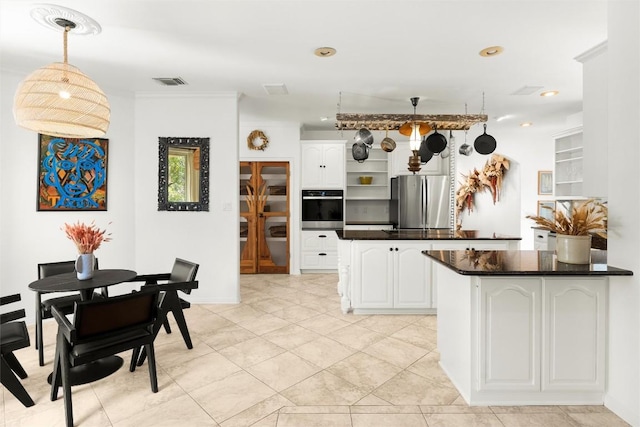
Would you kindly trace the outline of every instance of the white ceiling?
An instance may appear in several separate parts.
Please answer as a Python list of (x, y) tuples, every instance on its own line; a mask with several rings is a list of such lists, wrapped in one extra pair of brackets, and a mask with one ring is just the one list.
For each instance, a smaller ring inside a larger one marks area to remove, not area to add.
[[(300, 121), (307, 130), (333, 129), (338, 108), (344, 113), (412, 113), (409, 97), (420, 96), (418, 114), (463, 114), (481, 114), (484, 93), (485, 113), (489, 115), (489, 126), (516, 126), (527, 120), (542, 128), (557, 129), (569, 114), (581, 111), (582, 87), (582, 65), (573, 58), (606, 40), (606, 2), (577, 0), (531, 1), (331, 0), (259, 1), (239, 0), (57, 0), (55, 4), (79, 11), (101, 23), (102, 33), (96, 36), (69, 36), (69, 61), (90, 76), (106, 91), (135, 91), (168, 93), (234, 91), (241, 93), (241, 116)], [(49, 62), (62, 62), (62, 35), (36, 23), (29, 13), (39, 2), (24, 0), (0, 0), (0, 67), (26, 75)], [(179, 77), (190, 83), (181, 87), (162, 87), (151, 77)], [(267, 96), (262, 84), (284, 83), (290, 94)], [(489, 58), (479, 56), (480, 49), (495, 45), (504, 46), (504, 54)], [(317, 58), (312, 51), (321, 46), (334, 46), (338, 54), (329, 58)], [(542, 87), (531, 95), (511, 94), (524, 86)], [(557, 97), (542, 98), (539, 92), (552, 89), (561, 91)], [(509, 114), (512, 118), (496, 123), (495, 118)]]

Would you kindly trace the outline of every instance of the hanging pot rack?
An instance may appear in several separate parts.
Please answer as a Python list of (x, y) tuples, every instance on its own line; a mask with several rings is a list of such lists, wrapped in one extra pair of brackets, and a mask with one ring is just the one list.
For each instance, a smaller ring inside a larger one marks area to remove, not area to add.
[(414, 121), (420, 123), (425, 123), (432, 127), (441, 130), (469, 130), (471, 126), (480, 123), (487, 122), (488, 116), (484, 114), (428, 114), (424, 115), (402, 114), (371, 114), (349, 113), (336, 113), (336, 128), (339, 130), (357, 130), (361, 128), (366, 128), (372, 131), (398, 130), (403, 124)]

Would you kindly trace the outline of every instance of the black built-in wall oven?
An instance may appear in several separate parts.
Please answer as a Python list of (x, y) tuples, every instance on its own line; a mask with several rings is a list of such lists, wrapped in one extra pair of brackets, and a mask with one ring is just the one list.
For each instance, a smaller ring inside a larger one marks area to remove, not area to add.
[(302, 229), (343, 229), (344, 209), (343, 190), (302, 190)]

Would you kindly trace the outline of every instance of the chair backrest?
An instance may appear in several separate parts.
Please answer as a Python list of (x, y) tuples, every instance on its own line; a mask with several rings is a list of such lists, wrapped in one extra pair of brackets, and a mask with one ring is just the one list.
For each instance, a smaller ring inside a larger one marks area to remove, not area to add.
[[(199, 264), (193, 263), (184, 259), (176, 258), (170, 275), (169, 282), (190, 282), (195, 280), (199, 266)], [(181, 290), (186, 293), (190, 293), (192, 289)]]
[[(62, 262), (42, 263), (38, 264), (38, 279), (40, 279), (51, 276), (59, 274), (70, 273), (75, 271), (75, 261), (60, 261)], [(95, 258), (95, 262), (94, 269), (98, 269), (98, 260), (99, 259)]]
[(74, 318), (74, 324), (78, 340), (94, 338), (98, 335), (108, 335), (114, 333), (123, 333), (130, 329), (136, 329), (150, 327), (154, 324), (158, 315), (158, 291), (154, 290), (128, 294), (109, 298), (88, 300), (76, 303)]
[[(19, 309), (12, 311), (8, 312), (4, 312), (0, 313), (0, 324), (2, 324), (16, 320), (25, 317), (25, 309)], [(0, 297), (0, 306), (10, 304), (16, 302), (21, 301), (21, 295), (19, 294), (7, 295), (9, 296)]]

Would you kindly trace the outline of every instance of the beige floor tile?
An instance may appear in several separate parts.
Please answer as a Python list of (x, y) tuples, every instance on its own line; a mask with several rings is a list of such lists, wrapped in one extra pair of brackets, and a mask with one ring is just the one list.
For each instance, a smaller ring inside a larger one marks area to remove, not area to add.
[(408, 371), (419, 375), (433, 382), (450, 387), (454, 387), (449, 378), (441, 368), (438, 361), (439, 358), (437, 354), (429, 353), (415, 362), (407, 368)]
[(252, 302), (250, 305), (251, 307), (256, 309), (268, 313), (272, 313), (284, 309), (293, 305), (290, 301), (288, 301), (278, 298), (264, 298), (264, 299)]
[(454, 401), (458, 395), (457, 390), (431, 382), (420, 376), (406, 371), (403, 371), (373, 391), (374, 395), (383, 399), (395, 405), (447, 405)]
[(404, 316), (383, 315), (378, 316), (372, 316), (357, 323), (360, 326), (386, 335), (390, 335), (404, 328), (410, 324)]
[(390, 403), (378, 397), (373, 394), (369, 394), (354, 404), (354, 405), (373, 406), (387, 405), (391, 405)]
[(352, 427), (351, 418), (349, 414), (280, 414), (278, 418), (277, 427)]
[(322, 314), (306, 319), (297, 323), (303, 327), (314, 331), (319, 334), (326, 335), (332, 333), (332, 332), (349, 325), (349, 323), (343, 320), (325, 314)]
[(290, 324), (284, 327), (262, 335), (262, 338), (266, 339), (283, 348), (290, 350), (320, 337), (320, 335), (312, 331), (295, 324)]
[(260, 420), (253, 424), (251, 424), (251, 427), (277, 427), (278, 415), (278, 413), (274, 413)]
[(254, 405), (234, 416), (228, 419), (221, 424), (221, 427), (243, 427), (253, 425), (260, 422), (271, 415), (275, 415), (273, 422), (274, 427), (277, 420), (277, 414), (279, 409), (292, 403), (278, 393)]
[(229, 310), (235, 308), (239, 306), (239, 304), (231, 303), (227, 303), (229, 304), (200, 304), (201, 307), (209, 311), (214, 313), (218, 313)]
[(361, 399), (367, 393), (348, 382), (326, 371), (321, 371), (313, 376), (281, 392), (282, 395), (297, 405), (350, 405)]
[(113, 424), (114, 427), (135, 427), (178, 426), (185, 425), (199, 427), (216, 427), (219, 425), (190, 397), (186, 395), (164, 403), (162, 406), (142, 410), (130, 417), (119, 422)]
[(437, 344), (437, 335), (436, 331), (420, 325), (410, 324), (391, 335), (391, 337), (426, 349), (430, 351), (436, 348)]
[(218, 353), (213, 352), (182, 364), (165, 369), (169, 376), (181, 387), (186, 391), (189, 392), (201, 387), (213, 381), (219, 380), (241, 370), (239, 366), (231, 362), (225, 357)]
[(354, 315), (351, 313), (346, 314), (342, 312), (342, 309), (339, 302), (336, 302), (336, 306), (332, 307), (325, 311), (325, 314), (330, 315), (337, 318), (345, 321), (352, 324), (357, 323), (369, 317), (368, 315)]
[(429, 426), (430, 427), (503, 427), (502, 424), (496, 415), (492, 414), (427, 414), (425, 417)]
[(530, 406), (490, 406), (491, 410), (496, 414), (505, 413), (509, 414), (516, 413), (563, 413), (562, 409), (558, 406), (538, 405), (532, 405)]
[(563, 411), (567, 413), (611, 413), (611, 411), (603, 405), (568, 405), (558, 407)]
[(362, 350), (364, 352), (378, 358), (386, 361), (399, 367), (404, 369), (422, 357), (427, 354), (428, 350), (397, 339), (388, 337), (381, 340)]
[(331, 366), (328, 371), (345, 380), (369, 392), (381, 385), (396, 375), (401, 372), (401, 368), (382, 360), (361, 352), (359, 352)]
[(350, 325), (332, 332), (330, 336), (333, 339), (341, 343), (358, 350), (361, 350), (386, 337), (385, 335), (360, 326), (357, 324), (350, 324)]
[(227, 347), (232, 346), (257, 337), (257, 335), (240, 326), (234, 324), (233, 326), (223, 328), (216, 330), (214, 334), (208, 335), (204, 340), (205, 344), (216, 350), (220, 350)]
[(355, 352), (355, 350), (326, 337), (320, 337), (314, 340), (293, 349), (292, 352), (298, 355), (316, 365), (324, 369), (344, 359)]
[(261, 310), (258, 310), (249, 305), (240, 305), (235, 308), (221, 312), (219, 315), (235, 323), (238, 323), (259, 317), (265, 314), (265, 312)]
[(352, 414), (352, 427), (386, 427), (391, 426), (414, 427), (429, 427), (423, 415), (421, 414)]
[(346, 405), (325, 405), (323, 406), (289, 406), (281, 408), (279, 412), (280, 414), (287, 413), (296, 414), (301, 413), (312, 414), (310, 413), (321, 414), (350, 414), (350, 407)]
[(292, 323), (271, 314), (264, 314), (264, 315), (250, 319), (240, 322), (239, 325), (252, 332), (258, 335), (262, 335), (268, 333), (286, 326)]
[[(190, 334), (191, 335), (197, 334), (198, 335), (209, 335), (214, 331), (222, 328), (234, 325), (232, 321), (215, 313), (212, 313), (207, 310), (200, 308), (198, 314), (193, 314), (199, 306), (194, 306), (188, 310), (184, 310), (184, 312)], [(178, 327), (171, 325), (173, 333), (180, 337), (181, 335)], [(173, 317), (170, 313), (169, 317), (172, 319)]]
[(298, 356), (290, 352), (285, 352), (270, 359), (246, 368), (247, 371), (276, 391), (281, 391), (307, 378), (320, 371), (320, 368), (310, 363)]
[(463, 405), (431, 406), (423, 405), (420, 408), (424, 414), (494, 414), (490, 407), (486, 406), (470, 406), (466, 405)]
[(415, 325), (422, 326), (435, 330), (437, 330), (437, 316), (435, 315), (427, 315), (422, 317), (414, 322)]
[(226, 357), (234, 363), (244, 368), (254, 365), (286, 351), (286, 350), (260, 337), (258, 337), (220, 350), (219, 353)]
[(523, 412), (515, 413), (500, 413), (496, 415), (505, 427), (577, 427), (579, 424), (573, 420), (570, 416), (563, 412), (550, 413), (536, 412)]
[(272, 314), (285, 320), (296, 323), (306, 319), (316, 316), (320, 314), (320, 312), (307, 307), (295, 304), (291, 304), (291, 305), (282, 309), (272, 312)]
[(614, 414), (612, 413), (602, 413), (593, 412), (589, 413), (568, 413), (569, 417), (579, 425), (582, 427), (600, 427), (604, 426), (609, 427), (627, 427), (631, 425), (629, 424)]
[(354, 414), (422, 414), (421, 408), (417, 405), (378, 405), (356, 406), (351, 406), (351, 413)]
[[(181, 340), (158, 346), (154, 346), (156, 362), (158, 367), (168, 368), (189, 362), (189, 361), (215, 352), (215, 350), (210, 347), (205, 343), (201, 342), (195, 342), (192, 349), (188, 349), (183, 341)], [(130, 360), (131, 354), (127, 354), (127, 358), (125, 359), (125, 368), (127, 367)]]
[(230, 418), (235, 416), (253, 406), (276, 394), (275, 390), (270, 388), (246, 372), (242, 371), (218, 381), (213, 382), (190, 393), (196, 401), (216, 422), (221, 423)]

